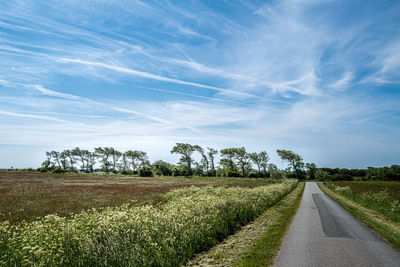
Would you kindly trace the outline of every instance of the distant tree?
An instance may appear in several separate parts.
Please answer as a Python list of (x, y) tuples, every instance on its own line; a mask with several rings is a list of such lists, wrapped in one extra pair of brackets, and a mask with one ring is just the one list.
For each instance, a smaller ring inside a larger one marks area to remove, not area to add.
[(129, 162), (127, 157), (125, 153), (122, 153), (121, 162), (118, 166), (119, 171), (122, 172), (127, 172), (125, 171), (129, 170)]
[(51, 152), (46, 152), (46, 154), (48, 157), (49, 161), (50, 161), (52, 166), (57, 166), (61, 167), (60, 156), (60, 152), (56, 151), (49, 151)]
[(313, 180), (315, 179), (315, 175), (317, 170), (316, 164), (314, 163), (306, 163), (307, 174), (308, 174), (309, 179)]
[(269, 165), (268, 163), (267, 170), (270, 175), (272, 174), (270, 173), (277, 171), (278, 169), (278, 168), (275, 164), (271, 163)]
[(68, 168), (68, 155), (66, 151), (65, 150), (60, 153), (59, 152), (59, 157), (62, 169), (67, 170)]
[(247, 176), (247, 170), (250, 165), (250, 159), (249, 155), (244, 147), (239, 147), (241, 148), (233, 148), (234, 155), (235, 161), (236, 159), (237, 164), (240, 168), (242, 173), (242, 176), (245, 177)]
[(187, 174), (190, 175), (192, 174), (192, 165), (193, 161), (192, 154), (197, 150), (199, 146), (186, 143), (176, 143), (176, 144), (173, 148), (172, 147), (171, 154), (181, 154), (180, 163), (181, 164), (186, 167), (187, 171)]
[(64, 150), (63, 153), (65, 153), (65, 157), (67, 158), (67, 162), (68, 168), (71, 172), (72, 171), (75, 169), (75, 166), (74, 166), (77, 160), (76, 161), (76, 156), (74, 155), (73, 150)]
[(75, 148), (71, 150), (71, 154), (74, 155), (77, 160), (80, 160), (81, 165), (80, 168), (81, 170), (85, 170), (86, 169), (85, 162), (85, 157), (83, 151), (84, 150), (82, 150), (78, 147)]
[(252, 162), (257, 166), (258, 172), (260, 175), (261, 173), (261, 167), (258, 153), (254, 152), (253, 153), (249, 153), (249, 156)]
[(128, 161), (132, 167), (132, 171), (136, 171), (139, 164), (139, 155), (138, 151), (129, 150), (124, 153), (124, 154), (128, 160)]
[[(267, 175), (267, 171), (269, 159), (269, 157), (266, 151), (262, 151), (259, 153), (250, 153), (249, 156), (251, 160), (257, 167), (259, 175), (264, 177)], [(261, 170), (262, 168), (263, 172), (262, 174)]]
[(87, 150), (84, 150), (84, 154), (86, 159), (86, 171), (92, 173), (94, 170), (94, 165), (96, 164), (96, 160), (97, 156), (95, 152), (91, 152)]
[(263, 176), (266, 177), (267, 177), (268, 173), (268, 167), (269, 163), (268, 163), (270, 159), (268, 153), (265, 151), (261, 151), (258, 155), (260, 163), (260, 165), (263, 171)]
[(216, 176), (216, 171), (214, 162), (215, 158), (215, 155), (218, 154), (218, 150), (216, 150), (212, 148), (208, 148), (208, 152), (207, 153), (209, 159), (210, 169), (211, 167), (212, 176)]
[(221, 156), (222, 158), (220, 160), (220, 164), (223, 168), (225, 170), (236, 171), (237, 169), (237, 167), (234, 161), (235, 154), (235, 150), (232, 148), (226, 148), (221, 150), (220, 151)]
[(296, 177), (300, 179), (304, 178), (304, 172), (303, 168), (304, 168), (303, 158), (299, 155), (289, 150), (277, 150), (277, 154), (281, 157), (282, 160), (287, 162), (288, 164), (289, 171), (293, 170), (293, 173), (294, 171)]
[[(206, 174), (209, 170), (209, 161), (207, 157), (207, 154), (202, 147), (198, 146), (196, 146), (196, 149), (200, 154), (202, 158), (201, 158), (201, 166), (204, 167), (204, 169), (206, 172)], [(198, 166), (196, 167), (199, 167), (200, 165)]]
[(121, 159), (122, 154), (121, 152), (111, 147), (105, 152), (108, 152), (111, 158), (111, 168), (113, 172), (115, 172), (117, 171), (117, 167), (120, 157)]
[(111, 168), (111, 164), (109, 160), (111, 156), (112, 148), (108, 147), (99, 147), (95, 148), (95, 154), (97, 158), (99, 158), (102, 169), (107, 173), (109, 173)]
[(137, 157), (141, 165), (141, 168), (143, 168), (149, 165), (150, 165), (148, 158), (147, 153), (143, 151), (135, 151), (137, 155)]

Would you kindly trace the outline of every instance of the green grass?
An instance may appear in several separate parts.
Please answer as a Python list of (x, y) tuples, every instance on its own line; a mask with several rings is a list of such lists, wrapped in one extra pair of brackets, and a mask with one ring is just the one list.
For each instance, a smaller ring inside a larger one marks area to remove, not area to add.
[(383, 217), (379, 221), (375, 216), (370, 213), (365, 212), (350, 202), (349, 201), (345, 201), (337, 197), (340, 194), (338, 194), (327, 187), (323, 185), (319, 184), (322, 191), (326, 193), (329, 197), (333, 199), (352, 214), (355, 217), (365, 224), (377, 233), (383, 238), (389, 242), (392, 246), (400, 250), (400, 236), (399, 232), (400, 224), (382, 223)]
[(331, 182), (331, 184), (343, 187), (346, 186), (350, 187), (351, 191), (355, 193), (361, 194), (366, 192), (377, 193), (384, 191), (386, 191), (392, 199), (400, 201), (400, 181), (339, 181), (335, 182)]
[(21, 171), (0, 171), (0, 222), (5, 221), (15, 224), (25, 221), (30, 222), (50, 214), (57, 214), (61, 216), (69, 216), (85, 210), (119, 206), (132, 200), (142, 203), (158, 203), (166, 193), (172, 190), (190, 186), (202, 187), (207, 185), (229, 187), (243, 187), (252, 188), (277, 182), (276, 180), (268, 179), (218, 178), (201, 178), (195, 177), (191, 178), (179, 177), (152, 177), (146, 178), (134, 176), (88, 174), (77, 174), (71, 173), (57, 174)]
[(278, 214), (278, 218), (261, 238), (245, 255), (242, 261), (235, 266), (247, 267), (248, 266), (268, 266), (272, 264), (275, 257), (280, 247), (284, 237), (300, 204), (304, 189), (305, 184), (303, 182), (300, 190), (294, 198), (279, 202), (273, 209), (275, 209), (275, 213)]
[(355, 182), (343, 182), (324, 183), (328, 188), (345, 197), (357, 203), (366, 208), (374, 210), (381, 214), (387, 219), (398, 224), (400, 221), (400, 182), (391, 182), (373, 181), (363, 182), (359, 181)]

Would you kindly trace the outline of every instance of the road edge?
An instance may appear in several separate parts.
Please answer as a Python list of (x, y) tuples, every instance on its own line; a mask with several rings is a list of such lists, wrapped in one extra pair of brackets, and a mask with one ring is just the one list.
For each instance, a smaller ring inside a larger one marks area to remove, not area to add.
[(316, 183), (323, 192), (353, 215), (357, 219), (367, 226), (382, 238), (388, 242), (391, 246), (400, 251), (400, 235), (398, 231), (392, 227), (391, 228), (392, 223), (388, 221), (382, 216), (376, 212), (363, 207), (356, 203), (344, 197), (339, 195), (331, 190), (321, 183)]
[(242, 261), (235, 264), (235, 266), (245, 267), (252, 266), (271, 266), (273, 263), (281, 247), (283, 241), (296, 214), (301, 202), (305, 187), (305, 183), (301, 182), (299, 185), (299, 191), (291, 201), (286, 202), (282, 201), (277, 204), (275, 208), (279, 213), (279, 217), (268, 228), (260, 238), (242, 257)]

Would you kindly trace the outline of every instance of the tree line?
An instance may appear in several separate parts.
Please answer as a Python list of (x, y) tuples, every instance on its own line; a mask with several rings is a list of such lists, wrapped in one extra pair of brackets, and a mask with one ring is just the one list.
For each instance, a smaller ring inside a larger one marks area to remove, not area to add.
[[(245, 147), (226, 148), (219, 150), (210, 147), (204, 148), (200, 146), (186, 143), (176, 143), (170, 153), (180, 155), (179, 162), (173, 164), (160, 160), (150, 163), (147, 153), (139, 150), (130, 150), (122, 152), (110, 147), (98, 147), (91, 151), (79, 148), (69, 149), (61, 151), (52, 151), (46, 152), (46, 159), (38, 170), (44, 172), (82, 172), (89, 173), (98, 172), (128, 174), (137, 174), (141, 176), (191, 176), (228, 177), (273, 178), (277, 179), (286, 177), (291, 178), (334, 181), (339, 180), (400, 180), (400, 165), (394, 165), (380, 168), (370, 167), (366, 169), (318, 168), (315, 163), (305, 163), (300, 155), (288, 150), (276, 150), (277, 155), (288, 165), (285, 169), (281, 170), (274, 164), (270, 162), (270, 157), (266, 151), (256, 152), (248, 152)], [(199, 160), (194, 160), (196, 155)]]
[[(98, 172), (128, 174), (138, 174), (141, 176), (151, 176), (155, 175), (172, 176), (191, 176), (228, 177), (261, 177), (265, 178), (269, 177), (276, 178), (290, 177), (305, 178), (307, 174), (304, 168), (310, 171), (309, 166), (315, 166), (315, 164), (304, 164), (301, 156), (289, 150), (276, 150), (279, 156), (289, 164), (287, 170), (281, 170), (274, 164), (270, 162), (270, 157), (266, 151), (256, 152), (247, 152), (246, 148), (242, 147), (225, 148), (220, 150), (208, 147), (204, 148), (198, 145), (194, 145), (186, 143), (177, 143), (171, 150), (171, 154), (179, 154), (180, 158), (176, 165), (160, 160), (150, 163), (146, 152), (138, 150), (130, 150), (123, 152), (117, 150), (111, 147), (97, 147), (93, 151), (77, 148), (60, 151), (52, 151), (46, 152), (46, 159), (38, 170), (44, 172), (50, 171), (55, 173), (68, 172), (82, 172), (89, 173)], [(198, 161), (193, 157), (197, 154)], [(220, 159), (216, 160), (218, 154)]]
[(400, 165), (391, 165), (393, 166), (377, 167), (369, 167), (366, 169), (357, 169), (335, 168), (318, 168), (315, 174), (315, 178), (319, 180), (338, 181), (342, 180), (351, 181), (372, 181), (376, 180), (385, 181), (393, 181), (397, 180), (400, 181)]

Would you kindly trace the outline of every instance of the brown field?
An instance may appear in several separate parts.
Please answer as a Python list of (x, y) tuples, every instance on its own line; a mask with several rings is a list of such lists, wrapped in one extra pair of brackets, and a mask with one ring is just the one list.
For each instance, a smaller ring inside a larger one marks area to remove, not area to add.
[(227, 186), (254, 187), (275, 182), (268, 179), (219, 178), (199, 178), (165, 177), (146, 178), (131, 176), (107, 175), (72, 174), (57, 174), (15, 171), (0, 171), (0, 221), (8, 220), (12, 223), (17, 223), (23, 221), (32, 221), (39, 217), (55, 213), (62, 216), (67, 216), (72, 213), (76, 213), (86, 209), (121, 205), (126, 202), (135, 200), (141, 203), (158, 203), (164, 194), (171, 190), (189, 186), (204, 186), (208, 185), (219, 186)]

